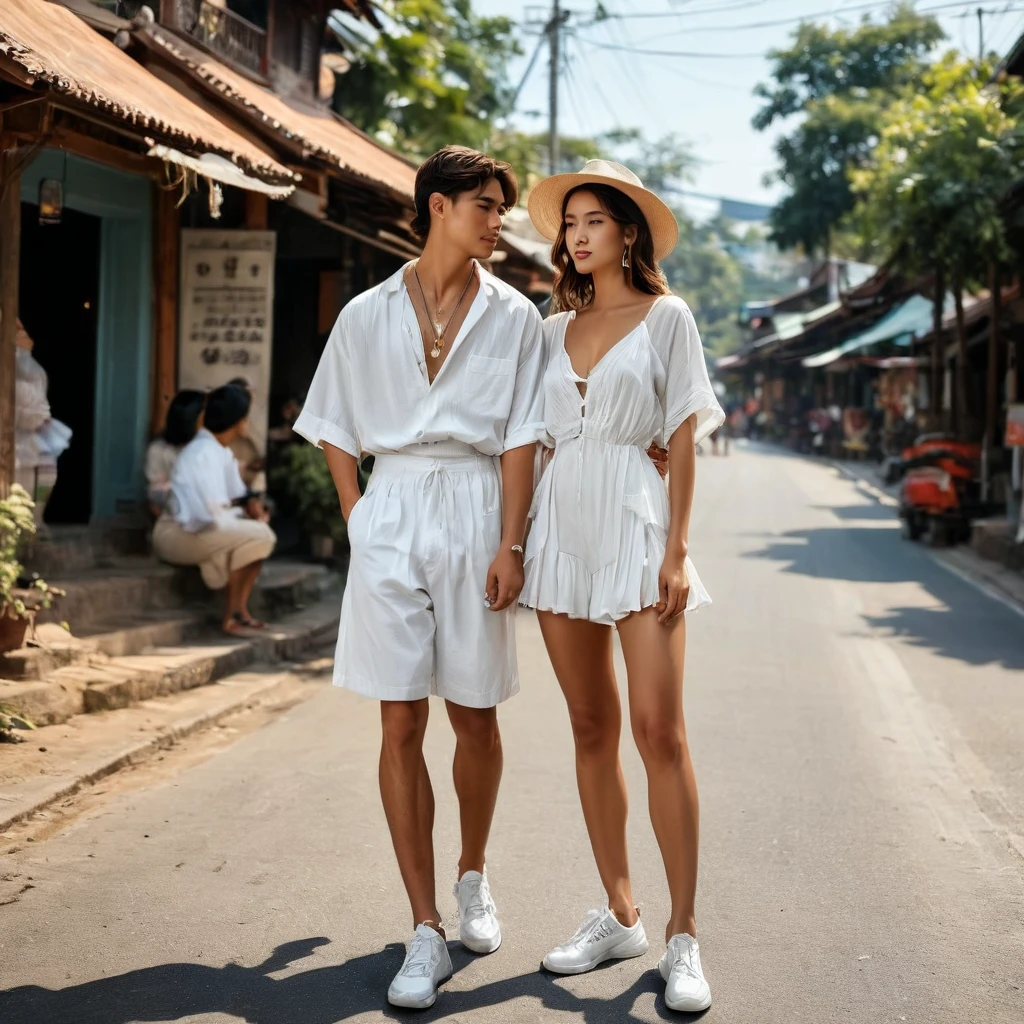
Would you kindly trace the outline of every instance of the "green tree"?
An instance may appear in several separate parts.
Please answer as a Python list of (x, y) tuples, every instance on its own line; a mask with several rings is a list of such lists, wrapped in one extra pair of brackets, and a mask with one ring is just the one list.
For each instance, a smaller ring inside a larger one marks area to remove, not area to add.
[(414, 157), (422, 157), (449, 143), (459, 143), (480, 149), (490, 149), (495, 123), (509, 113), (514, 92), (505, 72), (510, 60), (521, 52), (515, 23), (507, 17), (480, 17), (473, 11), (470, 0), (383, 0), (378, 9), (385, 28), (381, 32), (335, 17), (330, 24), (352, 64), (346, 73), (339, 76), (333, 102), (337, 111), (370, 134)]
[[(940, 324), (946, 289), (951, 289), (955, 301), (959, 350), (956, 394), (958, 422), (964, 433), (976, 433), (977, 425), (968, 390), (967, 335), (963, 311), (964, 290), (989, 278), (991, 268), (1014, 264), (1002, 202), (1020, 177), (1024, 150), (1024, 86), (1015, 81), (990, 85), (991, 68), (959, 60), (951, 54), (923, 75), (920, 89), (906, 88), (886, 113), (879, 142), (868, 165), (854, 173), (852, 180), (860, 201), (854, 215), (864, 236), (871, 239), (878, 253), (891, 258), (895, 268), (910, 276), (929, 274), (935, 279), (936, 325)], [(940, 394), (943, 342), (937, 329), (933, 365), (933, 395)]]
[(893, 94), (919, 80), (931, 52), (944, 35), (936, 19), (916, 13), (912, 2), (895, 3), (884, 22), (875, 23), (866, 18), (855, 28), (832, 29), (823, 24), (805, 23), (796, 30), (790, 47), (769, 53), (774, 64), (772, 84), (759, 84), (754, 93), (766, 102), (753, 119), (754, 128), (763, 131), (779, 121), (802, 113), (801, 124), (775, 144), (780, 168), (766, 180), (783, 182), (789, 192), (772, 213), (772, 238), (781, 248), (802, 247), (808, 254), (833, 252), (836, 227), (855, 204), (849, 181), (850, 171), (865, 165), (877, 140), (881, 118)]

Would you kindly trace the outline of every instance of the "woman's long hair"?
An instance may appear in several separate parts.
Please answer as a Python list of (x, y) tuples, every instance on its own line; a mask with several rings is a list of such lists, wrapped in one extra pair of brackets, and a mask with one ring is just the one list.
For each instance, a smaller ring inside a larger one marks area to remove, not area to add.
[(163, 438), (167, 443), (176, 447), (182, 447), (191, 441), (197, 432), (199, 419), (204, 407), (206, 396), (203, 391), (186, 389), (178, 392), (173, 398), (168, 407), (163, 434)]
[(670, 293), (670, 288), (654, 257), (653, 239), (645, 217), (637, 204), (626, 194), (611, 186), (596, 183), (580, 185), (568, 193), (563, 203), (561, 228), (552, 248), (552, 262), (555, 268), (552, 311), (581, 310), (593, 300), (594, 288), (592, 275), (578, 273), (569, 252), (566, 237), (565, 211), (572, 196), (581, 191), (589, 191), (595, 195), (605, 213), (618, 223), (624, 225), (636, 225), (637, 237), (630, 250), (630, 267), (622, 272), (629, 275), (632, 286), (643, 293), (658, 295)]

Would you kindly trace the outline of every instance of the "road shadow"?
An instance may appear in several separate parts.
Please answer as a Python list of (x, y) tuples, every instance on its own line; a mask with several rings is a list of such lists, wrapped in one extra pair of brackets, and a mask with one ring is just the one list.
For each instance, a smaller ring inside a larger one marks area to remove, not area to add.
[[(664, 985), (656, 969), (647, 971), (626, 991), (609, 999), (580, 997), (564, 988), (559, 978), (537, 971), (461, 991), (441, 990), (436, 1006), (426, 1011), (397, 1011), (386, 1003), (387, 986), (401, 965), (405, 951), (401, 944), (390, 944), (379, 952), (358, 957), (336, 966), (314, 968), (279, 979), (272, 977), (331, 941), (321, 936), (279, 945), (265, 962), (252, 968), (230, 963), (220, 967), (188, 963), (163, 964), (60, 989), (23, 986), (0, 992), (0, 1020), (14, 1024), (134, 1024), (140, 1022), (187, 1021), (204, 1014), (223, 1013), (253, 1024), (336, 1024), (365, 1013), (378, 1012), (388, 1019), (430, 1022), (499, 1005), (523, 996), (538, 1000), (545, 1008), (575, 1014), (586, 1024), (616, 1024), (641, 1020), (632, 1013), (637, 999), (645, 993), (655, 993), (655, 1011), (661, 1019), (678, 1021), (699, 1020), (703, 1015), (678, 1014), (668, 1010), (663, 999)], [(456, 975), (474, 959), (456, 943), (448, 943)]]
[(929, 567), (935, 572), (941, 571), (927, 563), (920, 552), (903, 550), (907, 543), (902, 540), (897, 529), (881, 529), (838, 526), (795, 530), (771, 536), (760, 550), (746, 553), (743, 557), (764, 559), (782, 564), (782, 571), (818, 578), (857, 582), (896, 583), (920, 579), (923, 570)]
[[(865, 616), (865, 621), (871, 629), (888, 636), (902, 639), (914, 646), (929, 650), (939, 655), (977, 666), (997, 664), (1012, 670), (1024, 670), (1024, 628), (1013, 614), (992, 602), (992, 607), (1000, 613), (996, 618), (982, 606), (962, 609), (906, 607), (890, 609), (885, 615)], [(988, 600), (979, 595), (977, 600), (988, 605)]]
[(867, 627), (945, 657), (973, 665), (999, 664), (1010, 669), (1024, 669), (1024, 631), (1016, 614), (943, 569), (918, 545), (902, 539), (897, 529), (845, 526), (791, 531), (765, 539), (764, 546), (743, 556), (779, 563), (783, 572), (848, 582), (894, 584), (912, 582), (923, 587), (940, 607), (894, 607), (879, 615), (862, 617)]
[(875, 502), (859, 505), (843, 506), (817, 505), (812, 507), (816, 509), (829, 512), (842, 520), (881, 521), (896, 522), (896, 513), (894, 509)]

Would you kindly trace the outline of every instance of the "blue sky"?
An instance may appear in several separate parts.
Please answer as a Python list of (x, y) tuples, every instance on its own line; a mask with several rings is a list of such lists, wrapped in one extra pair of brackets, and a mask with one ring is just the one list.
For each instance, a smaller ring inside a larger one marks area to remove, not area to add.
[[(885, 3), (858, 0), (603, 0), (610, 14), (667, 13), (665, 17), (626, 17), (583, 28), (594, 8), (594, 0), (561, 0), (579, 26), (568, 42), (569, 71), (561, 86), (561, 123), (564, 133), (591, 136), (616, 126), (641, 128), (651, 139), (673, 131), (689, 141), (701, 162), (695, 186), (699, 191), (745, 200), (771, 202), (779, 193), (778, 186), (765, 187), (761, 178), (773, 168), (772, 133), (756, 133), (749, 125), (759, 103), (753, 95), (754, 85), (768, 79), (770, 64), (760, 54), (785, 45), (797, 22), (773, 25), (762, 24), (806, 17), (853, 25), (870, 9), (877, 14)], [(947, 45), (977, 53), (979, 4), (988, 12), (984, 20), (986, 47), (1004, 55), (1024, 29), (1024, 0), (918, 0), (918, 9), (936, 14), (949, 38)], [(521, 93), (515, 123), (533, 132), (547, 128), (547, 52), (542, 51)], [(475, 9), (484, 14), (506, 14), (523, 21), (545, 17), (551, 5), (529, 6), (503, 0), (474, 0)], [(524, 36), (525, 55), (510, 71), (517, 83), (527, 68), (527, 57), (536, 45), (536, 36)], [(636, 55), (618, 47), (692, 53), (700, 56)], [(543, 112), (541, 117), (529, 117), (529, 111)]]

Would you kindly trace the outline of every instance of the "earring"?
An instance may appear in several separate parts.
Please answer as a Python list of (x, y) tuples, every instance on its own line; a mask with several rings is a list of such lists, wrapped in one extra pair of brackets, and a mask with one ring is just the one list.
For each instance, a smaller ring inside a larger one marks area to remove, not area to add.
[(631, 264), (630, 263), (630, 250), (627, 245), (624, 249), (622, 260), (622, 269), (629, 269)]

